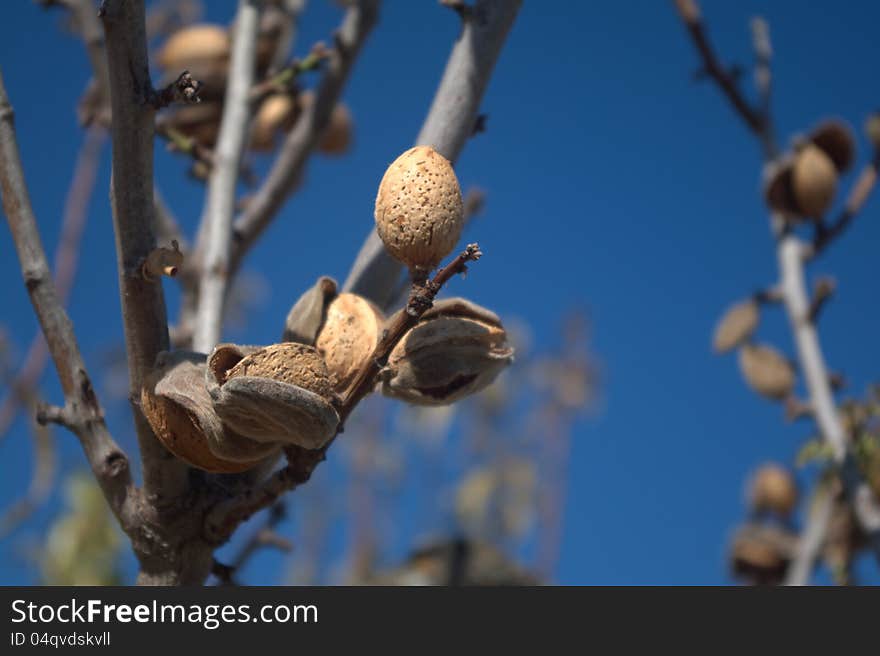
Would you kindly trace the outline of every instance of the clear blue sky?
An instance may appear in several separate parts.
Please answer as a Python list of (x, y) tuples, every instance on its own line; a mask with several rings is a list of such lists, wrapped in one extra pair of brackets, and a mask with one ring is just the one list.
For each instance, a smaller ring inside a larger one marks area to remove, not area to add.
[[(774, 251), (758, 190), (759, 150), (712, 86), (692, 82), (697, 58), (669, 2), (546, 3), (526, 0), (500, 61), (482, 107), (489, 115), (488, 132), (470, 141), (456, 169), (464, 187), (475, 184), (489, 191), (487, 212), (471, 231), (487, 253), (476, 271), (453, 288), (505, 315), (527, 319), (539, 342), (555, 339), (562, 316), (573, 306), (588, 308), (594, 325), (594, 345), (604, 371), (603, 402), (597, 417), (578, 426), (574, 447), (559, 581), (563, 583), (725, 583), (724, 551), (729, 532), (743, 513), (742, 484), (751, 467), (768, 458), (790, 460), (810, 427), (784, 424), (780, 408), (749, 393), (740, 380), (734, 357), (715, 358), (708, 347), (713, 326), (724, 305), (774, 281)], [(387, 162), (413, 142), (458, 29), (456, 19), (431, 0), (389, 0), (345, 94), (358, 122), (356, 150), (343, 160), (313, 160), (305, 185), (246, 264), (271, 282), (270, 293), (240, 342), (272, 342), (292, 298), (321, 272), (342, 278), (370, 225), (375, 187)], [(876, 40), (867, 26), (879, 24), (880, 8), (875, 2), (705, 1), (704, 11), (712, 36), (727, 62), (751, 63), (748, 19), (758, 11), (768, 19), (775, 47), (775, 109), (780, 135), (804, 130), (823, 117), (837, 114), (859, 128), (867, 112), (880, 105)], [(26, 1), (4, 7), (0, 30), (0, 62), (14, 106), (27, 177), (47, 249), (54, 250), (67, 185), (81, 137), (72, 107), (89, 75), (80, 43), (59, 33), (56, 13), (45, 13)], [(876, 303), (877, 249), (880, 244), (880, 200), (873, 198), (850, 232), (810, 272), (834, 274), (840, 289), (820, 322), (827, 360), (845, 374), (855, 395), (880, 377), (880, 305)], [(105, 157), (70, 311), (91, 367), (121, 335), (112, 233), (107, 195), (110, 159)], [(17, 344), (25, 346), (36, 328), (6, 228), (0, 230), (0, 279), (6, 281), (1, 318)], [(161, 153), (156, 179), (189, 230), (200, 215), (201, 193), (181, 176), (182, 162)], [(0, 500), (6, 501), (26, 483), (28, 455), (22, 424), (0, 447)], [(311, 0), (300, 44), (324, 38), (339, 16), (331, 2)], [(33, 580), (19, 565), (15, 541), (0, 543), (0, 583), (11, 584)], [(782, 312), (772, 310), (763, 321), (761, 336), (792, 353)], [(83, 462), (72, 437), (59, 433), (65, 464)], [(209, 19), (222, 20), (232, 15), (232, 0), (209, 2)], [(36, 537), (51, 513), (51, 505), (27, 529)], [(53, 401), (61, 399), (51, 371), (43, 388)], [(252, 578), (262, 582), (274, 580), (269, 565)], [(877, 581), (876, 565), (863, 562), (862, 572)]]

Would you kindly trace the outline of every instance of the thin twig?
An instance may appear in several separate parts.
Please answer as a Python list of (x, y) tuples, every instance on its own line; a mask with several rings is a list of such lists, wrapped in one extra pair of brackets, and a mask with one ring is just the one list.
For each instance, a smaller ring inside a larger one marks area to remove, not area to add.
[(701, 71), (713, 79), (736, 111), (752, 132), (758, 136), (762, 145), (766, 158), (771, 159), (776, 156), (777, 149), (772, 136), (769, 123), (761, 111), (752, 106), (744, 97), (735, 76), (721, 65), (708, 38), (696, 0), (675, 0), (676, 7), (701, 57), (703, 67)]
[[(430, 145), (454, 164), (472, 133), (479, 112), (480, 103), (507, 35), (516, 17), (522, 0), (478, 0), (471, 8), (472, 15), (480, 20), (463, 20), (461, 34), (454, 44), (428, 114), (416, 139), (415, 145)], [(374, 301), (381, 307), (387, 307), (395, 291), (395, 286), (402, 273), (402, 266), (388, 254), (375, 231), (371, 231), (363, 243), (344, 284), (344, 291), (357, 293)]]
[(278, 525), (287, 515), (286, 507), (283, 502), (277, 502), (269, 508), (261, 525), (250, 536), (240, 548), (227, 565), (222, 565), (218, 568), (215, 567), (215, 574), (223, 585), (236, 585), (235, 577), (244, 567), (252, 557), (264, 548), (273, 548), (283, 552), (290, 552), (293, 547), (289, 540), (278, 534), (275, 529)]
[(302, 59), (295, 59), (263, 81), (253, 86), (249, 95), (251, 102), (259, 102), (269, 95), (276, 92), (282, 92), (290, 88), (294, 82), (301, 74), (318, 69), (329, 56), (330, 52), (323, 43), (319, 42), (315, 45), (307, 56)]
[(755, 68), (755, 81), (760, 101), (760, 114), (764, 132), (767, 136), (766, 140), (768, 144), (774, 144), (775, 140), (773, 128), (772, 111), (772, 46), (768, 23), (764, 18), (757, 16), (752, 19), (751, 25), (753, 48), (756, 57)]
[(209, 514), (206, 524), (207, 534), (218, 540), (225, 540), (240, 523), (273, 503), (282, 495), (307, 482), (317, 465), (325, 459), (327, 451), (344, 428), (345, 422), (359, 402), (374, 388), (379, 374), (394, 348), (410, 329), (417, 324), (420, 318), (431, 306), (436, 295), (452, 277), (467, 270), (467, 264), (480, 258), (482, 254), (477, 244), (471, 244), (451, 262), (436, 273), (433, 278), (422, 283), (414, 283), (410, 299), (406, 307), (389, 319), (382, 336), (371, 356), (364, 363), (339, 405), (338, 413), (340, 418), (336, 436), (319, 449), (311, 450), (296, 447), (285, 450), (288, 460), (287, 465), (261, 484), (249, 490), (240, 496), (219, 504)]
[[(278, 156), (260, 188), (234, 222), (229, 266), (226, 272), (228, 281), (233, 279), (248, 251), (275, 217), (283, 204), (296, 187), (309, 156), (315, 149), (337, 103), (359, 52), (376, 21), (378, 14), (379, 0), (360, 0), (349, 8), (336, 35), (335, 46), (328, 55), (322, 50), (320, 60), (328, 59), (316, 96), (317, 100), (304, 109), (284, 142)], [(184, 289), (179, 320), (179, 332), (186, 333), (195, 321), (196, 309), (199, 304), (198, 290)], [(190, 262), (197, 268), (207, 247), (207, 226), (203, 220), (197, 234), (195, 247)], [(252, 101), (258, 100), (261, 92), (258, 84), (252, 91)]]
[(259, 4), (257, 0), (240, 0), (236, 19), (229, 77), (214, 164), (208, 187), (208, 197), (203, 221), (206, 228), (206, 240), (205, 255), (202, 264), (193, 346), (197, 351), (209, 352), (220, 339), (224, 300), (228, 279), (232, 224), (240, 165), (248, 137), (250, 118), (249, 93), (253, 84), (256, 46), (259, 18)]
[(88, 84), (81, 103), (81, 119), (84, 125), (109, 125), (110, 119), (109, 76), (107, 60), (104, 44), (104, 34), (99, 21), (93, 0), (37, 0), (41, 4), (48, 6), (59, 5), (67, 9), (70, 13), (85, 46), (94, 77)]
[(269, 67), (269, 74), (277, 72), (283, 67), (295, 43), (298, 29), (299, 18), (305, 8), (306, 0), (281, 0), (278, 9), (284, 13), (285, 19), (282, 24), (278, 38), (278, 44)]
[(179, 223), (174, 214), (168, 206), (163, 196), (156, 186), (154, 193), (155, 230), (158, 240), (162, 243), (166, 243), (177, 242), (180, 250), (185, 255), (189, 250), (189, 243), (184, 235)]
[(182, 153), (190, 157), (194, 163), (190, 173), (195, 177), (202, 179), (213, 170), (215, 162), (215, 152), (209, 147), (204, 145), (197, 139), (187, 135), (178, 129), (172, 126), (168, 120), (159, 119), (155, 127), (156, 134), (167, 142), (167, 149), (172, 152)]
[(58, 297), (38, 231), (23, 172), (13, 124), (13, 112), (0, 72), (0, 187), (4, 209), (16, 248), (25, 284), (54, 361), (71, 420), (70, 425), (79, 439), (94, 474), (112, 510), (125, 530), (130, 529), (133, 523), (135, 494), (128, 458), (112, 438), (104, 422), (103, 413), (90, 381), (73, 331), (72, 324)]
[(412, 293), (406, 308), (390, 318), (383, 332), (383, 336), (369, 360), (354, 379), (342, 402), (339, 414), (341, 427), (359, 402), (373, 389), (377, 375), (385, 365), (394, 347), (404, 336), (408, 330), (415, 326), (422, 314), (430, 308), (437, 293), (453, 276), (467, 271), (467, 263), (480, 259), (481, 255), (478, 244), (470, 244), (453, 261), (443, 268), (425, 285), (414, 284)]
[[(486, 193), (480, 188), (473, 187), (467, 190), (463, 195), (463, 232), (468, 230), (475, 218), (484, 211), (486, 200)], [(406, 304), (410, 290), (411, 284), (409, 273), (408, 272), (401, 276), (394, 287), (393, 292), (390, 296), (391, 301), (385, 307), (399, 307)]]
[(810, 322), (815, 324), (820, 314), (830, 299), (833, 295), (836, 288), (836, 283), (834, 279), (828, 276), (824, 276), (816, 280), (814, 287), (813, 296), (811, 300), (808, 315)]

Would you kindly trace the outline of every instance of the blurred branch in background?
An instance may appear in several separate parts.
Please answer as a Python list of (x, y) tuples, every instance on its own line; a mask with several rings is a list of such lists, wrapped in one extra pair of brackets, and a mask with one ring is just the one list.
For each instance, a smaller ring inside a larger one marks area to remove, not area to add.
[(331, 118), (359, 53), (377, 20), (379, 3), (375, 1), (360, 1), (351, 4), (335, 37), (335, 41), (313, 100), (304, 109), (286, 138), (274, 163), (263, 184), (248, 202), (244, 210), (234, 223), (232, 253), (230, 258), (232, 271), (237, 269), (246, 253), (275, 217), (283, 204), (298, 185), (308, 158), (318, 145), (321, 137), (330, 124)]
[(39, 424), (33, 417), (36, 410), (35, 404), (27, 404), (30, 416), (28, 420), (32, 445), (33, 459), (31, 480), (24, 497), (14, 502), (0, 514), (0, 540), (5, 538), (30, 517), (48, 498), (52, 490), (58, 465), (55, 444), (50, 427)]
[[(839, 236), (863, 205), (875, 183), (880, 140), (868, 129), (874, 148), (870, 163), (857, 181), (837, 221), (830, 226), (824, 218), (833, 201), (839, 175), (850, 166), (855, 146), (846, 125), (828, 121), (815, 128), (810, 134), (794, 143), (791, 151), (781, 154), (774, 138), (770, 116), (771, 44), (767, 23), (760, 19), (753, 21), (753, 43), (756, 53), (756, 80), (761, 103), (755, 106), (742, 95), (737, 76), (722, 67), (709, 42), (696, 0), (675, 0), (676, 8), (699, 53), (705, 71), (717, 85), (763, 147), (765, 163), (765, 193), (776, 243), (779, 277), (775, 296), (785, 306), (810, 401), (806, 405), (792, 399), (796, 373), (772, 347), (754, 345), (751, 340), (759, 321), (758, 303), (731, 308), (722, 320), (716, 333), (716, 349), (722, 351), (740, 347), (740, 365), (749, 385), (760, 394), (778, 401), (785, 400), (789, 409), (798, 408), (797, 415), (811, 415), (831, 452), (849, 502), (880, 564), (880, 501), (865, 482), (835, 401), (831, 376), (824, 359), (816, 326), (817, 314), (806, 287), (804, 265), (830, 241), (830, 235)], [(788, 583), (806, 584), (813, 565), (802, 561), (815, 553), (823, 524), (835, 524), (822, 521), (823, 512), (816, 512), (803, 537), (798, 560)], [(797, 235), (799, 228), (812, 227), (814, 237), (809, 243)], [(779, 582), (791, 558), (786, 558)]]
[[(297, 524), (297, 535), (309, 534), (308, 545), (298, 540), (290, 561), (291, 583), (300, 584), (352, 583), (357, 584), (451, 585), (530, 584), (553, 581), (563, 532), (571, 437), (575, 423), (595, 402), (599, 384), (598, 367), (589, 349), (588, 323), (585, 316), (575, 312), (566, 320), (558, 347), (534, 351), (525, 325), (512, 330), (518, 360), (491, 386), (474, 397), (453, 406), (396, 408), (386, 401), (373, 401), (339, 447), (345, 451), (344, 469), (335, 476), (347, 481), (350, 500), (341, 514), (302, 497), (295, 506), (304, 515)], [(345, 536), (344, 548), (337, 554), (316, 545), (327, 545), (340, 530)]]
[(205, 228), (205, 248), (199, 285), (199, 297), (193, 341), (194, 350), (207, 353), (220, 341), (223, 304), (227, 289), (232, 228), (237, 182), (250, 124), (249, 94), (255, 73), (259, 10), (256, 0), (240, 0), (237, 15), (222, 118), (208, 188), (203, 221)]
[[(85, 133), (84, 141), (79, 153), (65, 204), (62, 221), (61, 234), (53, 262), (54, 280), (60, 304), (66, 305), (76, 274), (80, 251), (80, 244), (88, 217), (89, 206), (94, 190), (97, 172), (106, 138), (106, 131), (99, 127), (91, 127)], [(36, 393), (36, 388), (48, 362), (49, 353), (41, 330), (32, 340), (22, 365), (8, 385), (8, 392), (0, 405), (0, 440), (7, 434), (19, 410), (25, 406), (32, 406), (32, 400)]]
[(262, 548), (273, 548), (283, 552), (288, 552), (292, 550), (292, 543), (275, 531), (279, 523), (286, 518), (287, 512), (285, 503), (281, 501), (271, 507), (266, 513), (262, 522), (240, 548), (237, 553), (228, 564), (221, 563), (215, 560), (212, 572), (222, 585), (237, 585), (235, 577)]

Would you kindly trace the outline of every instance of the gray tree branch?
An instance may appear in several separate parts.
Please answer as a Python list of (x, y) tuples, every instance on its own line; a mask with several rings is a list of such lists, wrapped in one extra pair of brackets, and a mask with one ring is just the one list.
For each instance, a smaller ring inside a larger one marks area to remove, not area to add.
[(224, 302), (228, 280), (232, 224), (240, 165), (249, 134), (250, 112), (249, 94), (254, 80), (256, 41), (258, 29), (260, 4), (257, 0), (240, 0), (236, 18), (230, 70), (214, 164), (208, 186), (208, 197), (203, 224), (205, 228), (205, 250), (200, 279), (197, 311), (193, 342), (195, 351), (208, 352), (220, 341)]
[(40, 238), (21, 164), (14, 128), (14, 115), (0, 72), (0, 185), (4, 210), (15, 244), (25, 284), (57, 370), (65, 401), (67, 424), (78, 437), (93, 472), (112, 510), (125, 530), (130, 530), (133, 524), (136, 491), (133, 485), (128, 458), (112, 438), (105, 424), (101, 407), (93, 389), (73, 331), (72, 324), (59, 299)]
[[(93, 127), (88, 129), (79, 153), (73, 176), (67, 196), (62, 221), (61, 235), (53, 262), (54, 280), (60, 304), (65, 307), (74, 280), (79, 258), (81, 238), (88, 218), (88, 206), (94, 189), (97, 171), (106, 137), (106, 132), (103, 128)], [(10, 392), (0, 405), (0, 440), (5, 435), (18, 413), (19, 406), (26, 405), (33, 394), (48, 361), (49, 354), (43, 334), (39, 330), (30, 344), (23, 364), (10, 385)]]
[(245, 210), (235, 221), (233, 231), (234, 240), (230, 268), (236, 270), (246, 253), (272, 221), (288, 197), (297, 186), (309, 156), (313, 152), (329, 122), (333, 109), (339, 100), (358, 54), (377, 21), (380, 1), (376, 0), (358, 0), (349, 7), (336, 37), (336, 43), (330, 54), (313, 103), (304, 110), (286, 139), (263, 185), (249, 201)]
[(105, 32), (112, 112), (112, 142), (113, 146), (111, 196), (116, 244), (120, 292), (129, 374), (129, 386), (142, 461), (144, 493), (159, 509), (172, 504), (183, 496), (187, 486), (187, 467), (167, 451), (156, 438), (138, 405), (142, 384), (158, 353), (169, 348), (165, 302), (161, 282), (147, 281), (141, 274), (141, 264), (157, 245), (154, 230), (153, 146), (155, 113), (151, 100), (154, 94), (148, 67), (143, 0), (106, 0), (101, 9)]
[(834, 498), (829, 489), (817, 488), (817, 497), (814, 499), (807, 518), (806, 525), (801, 531), (794, 556), (786, 574), (785, 585), (790, 586), (803, 586), (809, 584), (815, 565), (821, 553), (833, 514), (834, 508)]
[(815, 324), (810, 317), (810, 299), (804, 278), (804, 261), (809, 249), (796, 235), (786, 234), (779, 240), (777, 250), (783, 299), (798, 353), (798, 358), (805, 380), (814, 417), (824, 439), (832, 448), (835, 461), (840, 468), (845, 490), (861, 526), (867, 536), (871, 548), (880, 562), (880, 507), (862, 476), (851, 450), (834, 398), (828, 368), (825, 362)]
[[(776, 243), (777, 260), (780, 279), (779, 288), (790, 324), (816, 423), (824, 440), (832, 447), (835, 461), (840, 468), (845, 491), (876, 558), (880, 563), (880, 504), (864, 481), (848, 443), (834, 397), (815, 324), (811, 317), (811, 304), (804, 278), (805, 263), (819, 248), (808, 245), (788, 230), (783, 217), (772, 215), (771, 222)], [(733, 78), (720, 65), (706, 34), (696, 0), (675, 0), (675, 5), (699, 52), (705, 70), (718, 85), (729, 101), (763, 147), (765, 160), (769, 161), (776, 157), (778, 149), (773, 137), (768, 110), (759, 111), (746, 101)], [(861, 207), (874, 185), (877, 176), (872, 163), (860, 179), (844, 211), (844, 227)], [(764, 34), (767, 41), (760, 66), (769, 68), (769, 34)]]

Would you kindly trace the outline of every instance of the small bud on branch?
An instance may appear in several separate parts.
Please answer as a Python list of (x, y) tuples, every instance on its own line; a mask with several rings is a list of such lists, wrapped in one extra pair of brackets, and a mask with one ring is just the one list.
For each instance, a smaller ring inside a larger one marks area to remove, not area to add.
[(157, 280), (162, 276), (175, 277), (179, 271), (184, 258), (177, 241), (173, 240), (171, 243), (172, 248), (159, 247), (149, 253), (141, 268), (143, 277), (149, 281), (153, 281)]

